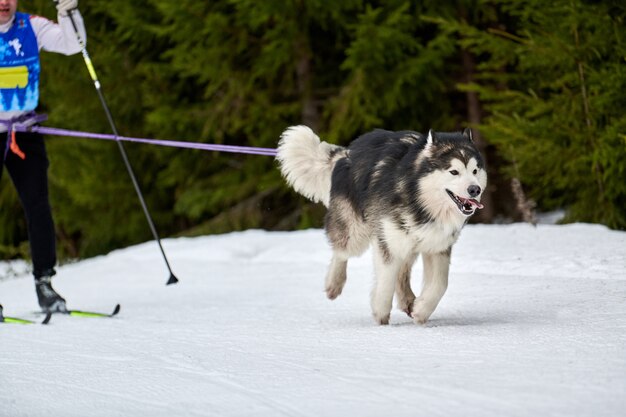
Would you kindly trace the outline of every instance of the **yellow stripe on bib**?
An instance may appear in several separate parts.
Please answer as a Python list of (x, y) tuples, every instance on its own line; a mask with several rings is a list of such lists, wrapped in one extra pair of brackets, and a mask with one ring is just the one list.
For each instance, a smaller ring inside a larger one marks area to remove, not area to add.
[(15, 88), (16, 86), (20, 88), (24, 88), (28, 83), (28, 70), (27, 66), (17, 66), (15, 67), (6, 67), (0, 68), (0, 88)]

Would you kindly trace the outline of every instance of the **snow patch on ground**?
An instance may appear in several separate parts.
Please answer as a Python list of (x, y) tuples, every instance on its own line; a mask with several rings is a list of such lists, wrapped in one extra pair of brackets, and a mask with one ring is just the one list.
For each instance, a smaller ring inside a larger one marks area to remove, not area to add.
[[(349, 262), (348, 281), (341, 297), (331, 302), (325, 298), (322, 284), (331, 252), (322, 231), (277, 232), (251, 231), (194, 238), (164, 239), (163, 244), (180, 284), (164, 286), (169, 275), (154, 241), (58, 268), (54, 286), (66, 297), (70, 308), (109, 311), (119, 301), (123, 311), (115, 319), (91, 319), (54, 316), (49, 326), (0, 325), (0, 417), (89, 416), (352, 416), (624, 416), (626, 401), (626, 233), (584, 223), (564, 226), (514, 224), (497, 226), (468, 225), (453, 250), (449, 290), (426, 326), (416, 326), (403, 312), (393, 311), (390, 326), (376, 326), (370, 316), (369, 293), (373, 273), (370, 253)], [(19, 278), (0, 281), (0, 299), (7, 315), (39, 319), (32, 280), (25, 271)], [(413, 285), (418, 289), (422, 269), (419, 260), (414, 269)]]

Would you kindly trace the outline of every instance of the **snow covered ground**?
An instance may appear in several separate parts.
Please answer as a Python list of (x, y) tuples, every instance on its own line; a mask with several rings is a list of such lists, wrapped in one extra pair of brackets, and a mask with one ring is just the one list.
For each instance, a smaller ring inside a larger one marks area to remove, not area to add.
[[(393, 311), (390, 326), (376, 326), (370, 316), (369, 293), (373, 272), (369, 253), (349, 264), (349, 279), (342, 295), (332, 303), (323, 296), (323, 280), (330, 252), (321, 230), (281, 233), (254, 231), (198, 238), (165, 239), (163, 244), (180, 284), (165, 287), (168, 274), (154, 241), (60, 268), (54, 284), (67, 299), (70, 308), (108, 311), (121, 302), (123, 311), (114, 319), (95, 319), (54, 316), (49, 326), (0, 324), (0, 417), (170, 416), (483, 416), (626, 416), (626, 234), (595, 225), (533, 226), (518, 224), (505, 226), (467, 226), (453, 252), (449, 290), (427, 326), (415, 326), (404, 313)], [(0, 282), (0, 299), (7, 315), (39, 319), (31, 277), (23, 273)], [(414, 268), (414, 286), (419, 286), (421, 264)]]

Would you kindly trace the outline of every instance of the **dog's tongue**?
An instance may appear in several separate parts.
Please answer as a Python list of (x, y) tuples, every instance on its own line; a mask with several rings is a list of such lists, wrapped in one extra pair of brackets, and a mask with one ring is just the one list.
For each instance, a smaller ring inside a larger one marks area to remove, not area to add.
[(483, 209), (484, 207), (481, 203), (474, 199), (466, 199), (461, 197), (461, 199), (464, 204), (468, 204), (477, 208), (478, 209)]
[(483, 209), (484, 207), (484, 205), (479, 202), (478, 201), (474, 199), (470, 199), (469, 202), (478, 209)]

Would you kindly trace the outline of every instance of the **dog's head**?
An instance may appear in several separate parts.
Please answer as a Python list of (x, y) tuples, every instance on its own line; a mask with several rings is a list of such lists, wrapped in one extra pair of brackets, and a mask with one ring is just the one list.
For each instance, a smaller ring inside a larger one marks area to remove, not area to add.
[(483, 208), (480, 200), (487, 183), (487, 175), (482, 157), (474, 143), (471, 130), (469, 128), (462, 132), (454, 133), (445, 133), (429, 131), (423, 156), (419, 162), (424, 176), (420, 185), (420, 199), (434, 217), (453, 214), (465, 218), (474, 214), (477, 209)]

